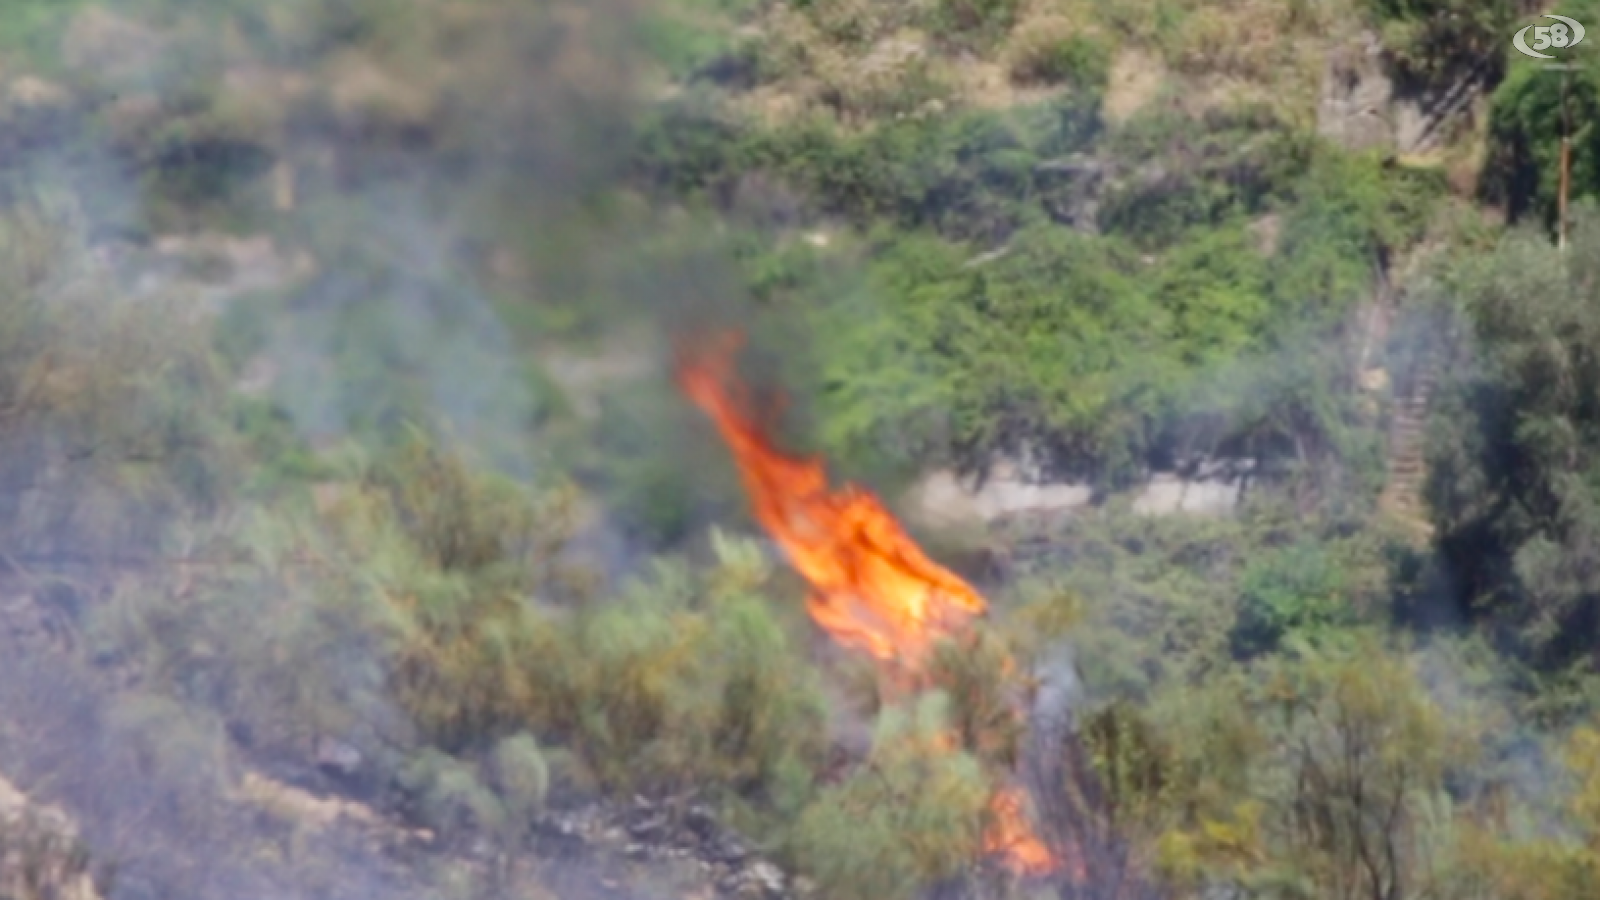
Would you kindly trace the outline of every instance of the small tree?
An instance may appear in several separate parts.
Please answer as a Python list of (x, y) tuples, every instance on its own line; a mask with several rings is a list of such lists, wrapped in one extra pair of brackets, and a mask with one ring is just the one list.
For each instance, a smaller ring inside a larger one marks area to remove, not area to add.
[(1282, 756), (1288, 781), (1283, 813), (1284, 853), (1294, 870), (1338, 900), (1398, 900), (1411, 896), (1422, 880), (1429, 861), (1421, 857), (1417, 832), (1424, 805), (1440, 791), (1445, 770), (1446, 731), (1443, 720), (1403, 661), (1368, 641), (1351, 653), (1311, 654), (1274, 672), (1284, 730)]
[(1445, 283), (1460, 300), (1471, 336), (1460, 349), (1430, 434), (1428, 496), (1441, 549), (1472, 608), (1519, 635), (1540, 665), (1553, 668), (1592, 659), (1595, 615), (1600, 609), (1600, 496), (1600, 421), (1600, 307), (1595, 304), (1600, 271), (1594, 260), (1600, 245), (1600, 219), (1591, 206), (1578, 208), (1568, 254), (1560, 254), (1543, 235), (1525, 229), (1509, 234), (1493, 252), (1462, 261), (1447, 271)]

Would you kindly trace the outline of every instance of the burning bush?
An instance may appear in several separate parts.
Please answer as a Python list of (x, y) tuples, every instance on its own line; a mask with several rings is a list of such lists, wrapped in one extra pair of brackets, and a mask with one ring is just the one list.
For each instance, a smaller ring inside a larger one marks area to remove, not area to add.
[(981, 759), (1008, 769), (1015, 765), (1023, 723), (1016, 714), (1017, 703), (1015, 669), (1012, 652), (1003, 639), (989, 630), (980, 628), (967, 640), (942, 642), (935, 648), (928, 674), (929, 680), (949, 697), (948, 718), (961, 746), (969, 749)]
[[(892, 695), (927, 689), (932, 675), (943, 675), (962, 692), (964, 734), (944, 733), (939, 746), (959, 747), (958, 738), (967, 736), (977, 747), (989, 743), (990, 720), (1000, 715), (999, 684), (1015, 667), (1005, 652), (992, 643), (973, 658), (978, 664), (951, 663), (949, 640), (973, 649), (984, 646), (981, 633), (974, 639), (971, 624), (988, 611), (987, 602), (971, 585), (927, 557), (874, 495), (852, 484), (832, 490), (822, 461), (786, 455), (768, 440), (738, 373), (735, 353), (743, 337), (729, 332), (699, 345), (683, 345), (677, 375), (680, 388), (710, 417), (729, 446), (756, 517), (811, 587), (806, 607), (813, 621), (841, 645), (876, 658), (883, 683)], [(1032, 874), (1055, 871), (1060, 860), (1034, 833), (1018, 788), (1003, 783), (991, 791), (982, 849), (1000, 854), (1017, 870)], [(1007, 740), (1003, 732), (998, 741), (1003, 756)]]

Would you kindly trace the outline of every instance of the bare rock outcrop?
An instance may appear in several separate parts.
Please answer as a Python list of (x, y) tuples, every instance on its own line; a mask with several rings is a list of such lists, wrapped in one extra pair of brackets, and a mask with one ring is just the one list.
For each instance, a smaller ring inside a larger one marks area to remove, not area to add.
[(30, 900), (99, 900), (101, 894), (95, 882), (88, 854), (79, 840), (75, 824), (61, 810), (34, 804), (8, 781), (0, 776), (0, 897)]
[(1389, 109), (1395, 86), (1383, 69), (1382, 48), (1377, 36), (1368, 31), (1354, 44), (1338, 48), (1329, 53), (1317, 115), (1317, 131), (1322, 136), (1351, 150), (1393, 147), (1396, 135)]
[(1429, 85), (1402, 85), (1392, 76), (1381, 41), (1375, 33), (1365, 30), (1352, 42), (1329, 51), (1317, 113), (1317, 133), (1336, 144), (1354, 150), (1381, 149), (1403, 154), (1424, 154), (1444, 147), (1483, 115), (1483, 99), (1490, 85), (1485, 67), (1460, 71)]

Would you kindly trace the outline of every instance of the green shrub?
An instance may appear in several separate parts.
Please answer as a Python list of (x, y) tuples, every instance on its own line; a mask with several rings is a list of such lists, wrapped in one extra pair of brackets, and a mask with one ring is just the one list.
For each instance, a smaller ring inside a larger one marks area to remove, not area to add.
[(8, 412), (0, 428), (0, 523), (11, 553), (64, 552), (76, 556), (149, 552), (159, 546), (169, 525), (205, 516), (228, 498), (238, 456), (222, 423), (226, 414), (226, 374), (208, 345), (206, 318), (173, 296), (133, 296), (116, 286), (112, 271), (93, 260), (74, 232), (42, 210), (23, 207), (10, 210), (0, 223), (0, 403)]
[(824, 211), (845, 215), (864, 224), (886, 219), (908, 228), (933, 227), (953, 237), (997, 240), (1012, 230), (1028, 215), (1024, 203), (1031, 193), (1034, 155), (1017, 123), (993, 112), (976, 112), (947, 117), (887, 123), (862, 135), (846, 135), (822, 123), (802, 123), (766, 137), (751, 162), (769, 167), (815, 198)]
[[(1044, 153), (1070, 152), (1095, 133), (1069, 102), (1006, 117), (980, 112), (936, 121), (892, 123), (855, 136), (813, 121), (753, 135), (720, 157), (784, 175), (829, 210), (865, 224), (880, 223), (864, 290), (822, 266), (789, 266), (780, 248), (741, 251), (753, 289), (770, 296), (775, 266), (788, 308), (813, 307), (815, 327), (839, 336), (816, 349), (820, 423), (828, 450), (850, 464), (870, 459), (883, 471), (911, 458), (971, 462), (998, 447), (1033, 439), (1065, 466), (1118, 477), (1171, 446), (1247, 441), (1267, 457), (1314, 448), (1323, 460), (1343, 454), (1364, 489), (1372, 450), (1337, 384), (1338, 363), (1331, 352), (1315, 354), (1316, 366), (1279, 367), (1270, 354), (1301, 355), (1302, 343), (1332, 348), (1325, 338), (1370, 288), (1374, 260), (1415, 242), (1443, 189), (1435, 179), (1304, 143), (1248, 109), (1189, 124), (1150, 117), (1117, 134), (1113, 148), (1167, 175), (1123, 177), (1099, 215), (1110, 235), (1091, 238), (1041, 224), (1039, 161)], [(1273, 211), (1281, 224), (1278, 246), (1265, 255), (1249, 218)], [(1005, 245), (1003, 253), (979, 259), (957, 239)], [(930, 227), (952, 241), (905, 235), (904, 229)], [(1255, 369), (1281, 384), (1259, 391)]]
[(1511, 232), (1491, 253), (1465, 254), (1446, 268), (1443, 288), (1464, 307), (1463, 333), (1454, 368), (1441, 391), (1429, 443), (1427, 496), (1443, 554), (1465, 586), (1464, 604), (1498, 632), (1515, 634), (1534, 665), (1553, 672), (1576, 664), (1582, 672), (1594, 671), (1588, 647), (1576, 638), (1595, 614), (1597, 582), (1589, 536), (1595, 528), (1600, 462), (1592, 452), (1600, 433), (1592, 386), (1599, 377), (1600, 318), (1594, 316), (1596, 274), (1592, 249), (1600, 232), (1592, 204), (1579, 205), (1568, 251), (1562, 255), (1543, 234), (1527, 227)]
[[(716, 497), (710, 485), (688, 469), (690, 452), (679, 448), (691, 445), (688, 440), (663, 440), (664, 435), (681, 436), (683, 425), (668, 384), (629, 386), (601, 397), (598, 419), (572, 453), (574, 470), (587, 481), (605, 486), (613, 504), (619, 526), (630, 535), (657, 547), (672, 547), (685, 539), (699, 516), (704, 513), (706, 496)], [(711, 508), (737, 510), (736, 506), (717, 504)]]
[(392, 455), (369, 468), (334, 515), (340, 541), (366, 571), (366, 597), (388, 618), (387, 678), (397, 700), (431, 739), (448, 748), (461, 747), (480, 736), (526, 722), (538, 693), (529, 661), (551, 658), (558, 632), (525, 601), (527, 590), (554, 590), (564, 579), (553, 557), (570, 532), (572, 494), (562, 488), (540, 497), (494, 474), (469, 467), (458, 455), (443, 453), (416, 433)]
[(1173, 349), (1187, 366), (1220, 365), (1260, 347), (1280, 314), (1269, 291), (1268, 264), (1245, 227), (1232, 222), (1197, 232), (1163, 256), (1153, 276), (1153, 290), (1171, 312)]
[(473, 766), (432, 749), (425, 749), (416, 755), (399, 773), (399, 785), (416, 798), (417, 812), (423, 824), (447, 840), (478, 831), (498, 832), (506, 823), (506, 811), (492, 792), (482, 784)]
[(1109, 697), (1148, 698), (1156, 687), (1169, 682), (1181, 684), (1226, 665), (1233, 657), (1227, 636), (1234, 623), (1238, 578), (1251, 547), (1263, 539), (1238, 521), (1184, 522), (1177, 517), (1155, 518), (1121, 514), (1075, 522), (1052, 533), (1059, 546), (1070, 548), (1070, 564), (1054, 563), (1032, 576), (1056, 594), (1082, 601), (1060, 600), (1069, 610), (1078, 603), (1082, 612), (1065, 635), (1072, 639), (1087, 682)]
[(1372, 885), (1399, 893), (1439, 890), (1454, 877), (1454, 831), (1463, 822), (1444, 791), (1477, 764), (1483, 723), (1459, 712), (1452, 719), (1419, 676), (1418, 658), (1387, 646), (1377, 633), (1355, 630), (1341, 646), (1314, 649), (1303, 643), (1252, 665), (1211, 672), (1202, 685), (1171, 685), (1154, 705), (1152, 747), (1163, 747), (1170, 779), (1163, 779), (1153, 821), (1166, 829), (1157, 840), (1159, 864), (1177, 887), (1221, 881), (1267, 892), (1329, 886), (1353, 893)]
[(938, 0), (934, 13), (935, 30), (944, 35), (956, 38), (974, 36), (990, 39), (1007, 34), (1015, 23), (1022, 5), (1020, 0)]
[(294, 557), (300, 546), (280, 555), (258, 544), (240, 554), (239, 564), (152, 573), (125, 582), (108, 600), (94, 607), (85, 628), (88, 648), (96, 657), (139, 667), (149, 689), (224, 718), (255, 746), (275, 752), (295, 752), (323, 734), (349, 734), (377, 721), (387, 693), (376, 647), (386, 623), (373, 596), (346, 583), (327, 583)]
[(663, 566), (650, 581), (637, 584), (623, 597), (580, 617), (569, 637), (573, 651), (560, 680), (543, 686), (564, 698), (554, 724), (577, 742), (603, 782), (611, 785), (671, 787), (706, 780), (747, 796), (771, 788), (798, 764), (815, 762), (821, 750), (822, 708), (815, 684), (765, 604), (744, 590), (715, 590), (698, 584), (679, 566)]
[[(90, 640), (98, 653), (139, 661), (153, 685), (219, 711), (252, 733), (259, 746), (288, 749), (322, 733), (365, 734), (384, 726), (385, 709), (398, 708), (416, 727), (421, 746), (459, 753), (509, 734), (490, 754), (492, 780), (505, 798), (498, 812), (482, 806), (478, 785), (433, 757), (425, 757), (411, 779), (434, 820), (458, 824), (468, 813), (482, 824), (516, 822), (540, 804), (549, 786), (534, 733), (575, 747), (603, 786), (645, 789), (708, 783), (758, 810), (801, 803), (822, 750), (823, 708), (810, 671), (758, 593), (766, 573), (738, 543), (717, 542), (724, 563), (695, 578), (682, 566), (664, 565), (621, 597), (557, 618), (527, 602), (527, 592), (554, 595), (560, 571), (547, 556), (551, 538), (559, 541), (560, 503), (540, 509), (538, 496), (516, 490), (418, 438), (340, 489), (314, 522), (274, 508), (260, 517), (256, 530), (234, 536), (246, 552), (240, 568), (220, 570), (169, 595), (166, 580), (123, 591), (93, 617)], [(244, 625), (264, 615), (271, 627)]]
[[(1591, 69), (1581, 67), (1567, 77), (1541, 68), (1544, 61), (1518, 57), (1490, 97), (1488, 154), (1479, 184), (1481, 198), (1503, 206), (1514, 221), (1530, 215), (1547, 226), (1553, 226), (1557, 212), (1560, 174), (1559, 155), (1563, 129), (1562, 96), (1564, 76), (1567, 80), (1567, 116), (1572, 124), (1568, 187), (1570, 198), (1594, 197), (1600, 190), (1600, 149), (1595, 134), (1578, 126), (1600, 113), (1600, 81)], [(1565, 11), (1585, 22), (1591, 20), (1575, 9)]]
[[(1073, 103), (1060, 103), (1004, 117), (983, 111), (921, 122), (889, 123), (857, 136), (811, 121), (742, 137), (708, 132), (718, 161), (694, 178), (711, 188), (745, 165), (778, 174), (816, 199), (821, 208), (861, 222), (934, 229), (953, 240), (1010, 241), (1005, 252), (969, 268), (973, 250), (884, 229), (869, 266), (870, 294), (820, 269), (785, 271), (784, 296), (814, 298), (817, 326), (845, 336), (819, 349), (820, 419), (830, 451), (849, 461), (942, 457), (963, 463), (1025, 438), (1046, 445), (1064, 465), (1117, 476), (1167, 446), (1246, 439), (1269, 457), (1293, 446), (1293, 434), (1313, 427), (1318, 454), (1346, 454), (1365, 480), (1371, 448), (1350, 432), (1356, 421), (1330, 394), (1337, 360), (1317, 356), (1319, 366), (1281, 369), (1263, 358), (1258, 366), (1288, 379), (1266, 393), (1216, 369), (1255, 369), (1240, 354), (1289, 352), (1337, 325), (1370, 286), (1373, 260), (1416, 241), (1442, 189), (1436, 180), (1304, 142), (1261, 111), (1241, 110), (1196, 122), (1151, 115), (1116, 134), (1111, 149), (1163, 177), (1123, 176), (1099, 215), (1110, 237), (1086, 238), (1041, 225), (1039, 159), (1077, 149), (1096, 132)], [(1263, 255), (1246, 218), (1272, 211), (1282, 222), (1276, 253)], [(777, 250), (746, 254), (752, 285), (770, 293), (769, 264)], [(1134, 249), (1160, 253), (1153, 262), (1138, 259)]]
[(1177, 755), (1147, 712), (1127, 702), (1115, 702), (1085, 716), (1082, 727), (1082, 743), (1107, 804), (1104, 814), (1131, 838), (1146, 837), (1170, 815), (1179, 777)]
[(691, 102), (673, 105), (647, 120), (641, 131), (633, 172), (650, 189), (676, 194), (726, 196), (742, 174), (754, 171), (772, 175), (805, 193), (823, 212), (844, 216), (863, 226), (885, 221), (910, 229), (931, 227), (952, 238), (997, 242), (1040, 213), (1034, 168), (1041, 158), (1084, 150), (1100, 131), (1097, 92), (1075, 92), (1072, 96), (1006, 114), (982, 110), (882, 122), (861, 133), (846, 132), (827, 120), (805, 119), (767, 130), (729, 119)]
[(735, 177), (742, 163), (743, 142), (748, 140), (745, 129), (722, 113), (703, 103), (692, 101), (665, 104), (644, 117), (636, 128), (637, 136), (632, 157), (635, 176), (654, 189), (682, 193), (718, 186)]
[(232, 404), (231, 424), (244, 446), (244, 452), (258, 463), (247, 484), (255, 496), (269, 495), (291, 485), (304, 485), (329, 475), (327, 467), (313, 452), (301, 434), (292, 416), (278, 405), (260, 397), (238, 397)]
[(1163, 249), (1184, 237), (1190, 228), (1211, 228), (1227, 224), (1232, 215), (1256, 215), (1289, 201), (1316, 158), (1315, 148), (1268, 111), (1255, 107), (1213, 111), (1198, 119), (1178, 111), (1158, 107), (1131, 120), (1109, 137), (1108, 151), (1131, 171), (1108, 191), (1098, 220), (1101, 227), (1151, 250)]
[[(391, 703), (413, 720), (425, 739), (454, 750), (532, 721), (538, 711), (533, 662), (556, 659), (559, 632), (526, 601), (526, 590), (554, 592), (565, 580), (546, 554), (562, 537), (562, 502), (512, 489), (431, 448), (413, 447), (366, 479), (318, 486), (333, 499), (314, 517), (287, 501), (264, 506), (242, 525), (205, 536), (237, 559), (237, 565), (161, 571), (128, 583), (90, 617), (89, 638), (97, 653), (137, 661), (155, 685), (226, 714), (268, 748), (288, 749), (321, 734), (365, 733), (379, 726)], [(434, 489), (414, 503), (405, 497), (430, 478)]]
[(752, 52), (747, 48), (740, 47), (733, 35), (721, 29), (709, 28), (704, 20), (695, 21), (696, 10), (675, 8), (663, 5), (648, 10), (639, 26), (641, 41), (646, 52), (664, 66), (671, 75), (677, 78), (688, 78), (700, 73), (718, 60), (728, 60), (735, 54)]
[[(1102, 459), (1112, 468), (1129, 461), (1146, 435), (1141, 427), (1162, 399), (1148, 387), (1171, 372), (1162, 363), (1142, 365), (1139, 374), (1115, 366), (1165, 327), (1163, 311), (1131, 280), (1136, 265), (1123, 247), (1057, 228), (1037, 227), (1014, 236), (1008, 254), (982, 267), (966, 268), (961, 249), (927, 239), (907, 239), (883, 250), (871, 277), (879, 303), (840, 307), (829, 316), (850, 312), (858, 333), (830, 348), (823, 364), (830, 391), (822, 400), (835, 450), (860, 453), (894, 428), (901, 443), (930, 442), (944, 455), (969, 463), (992, 449), (1026, 440), (1039, 440), (1069, 466)], [(901, 381), (921, 382), (895, 400), (878, 396), (872, 385), (889, 387)], [(857, 340), (874, 342), (876, 362), (868, 373)], [(879, 403), (876, 416), (867, 417), (863, 402)], [(881, 413), (895, 408), (899, 426)]]
[(228, 740), (220, 720), (204, 711), (195, 709), (172, 697), (143, 692), (125, 697), (108, 709), (107, 733), (117, 751), (112, 758), (127, 766), (127, 771), (141, 773), (153, 784), (160, 784), (167, 793), (161, 805), (180, 820), (201, 827), (216, 813), (229, 783)]
[(381, 491), (393, 506), (395, 520), (430, 562), (442, 571), (482, 575), (495, 568), (525, 566), (536, 554), (549, 552), (550, 548), (536, 546), (535, 507), (526, 491), (508, 479), (482, 469), (470, 468), (459, 454), (442, 452), (414, 428), (388, 459), (381, 460), (368, 478), (373, 487)]
[(1357, 884), (1393, 885), (1392, 891), (1425, 884), (1434, 874), (1421, 831), (1451, 769), (1470, 760), (1470, 750), (1460, 744), (1466, 733), (1453, 733), (1406, 659), (1367, 640), (1338, 653), (1312, 655), (1277, 671), (1286, 725), (1281, 758), (1298, 789), (1287, 796), (1282, 860), (1308, 882), (1350, 890)]
[(533, 736), (524, 732), (503, 740), (495, 746), (492, 756), (493, 783), (508, 814), (513, 820), (524, 820), (543, 809), (550, 787), (550, 770), (543, 754)]
[(1445, 192), (1441, 173), (1389, 168), (1370, 155), (1352, 155), (1324, 150), (1315, 154), (1305, 176), (1294, 185), (1294, 201), (1284, 217), (1274, 280), (1282, 296), (1303, 298), (1309, 309), (1334, 314), (1347, 311), (1352, 303), (1365, 296), (1369, 288), (1373, 255), (1405, 248), (1420, 238)]
[(1242, 576), (1239, 621), (1235, 628), (1234, 643), (1241, 653), (1252, 654), (1271, 651), (1287, 636), (1296, 635), (1311, 639), (1327, 636), (1330, 632), (1353, 624), (1357, 617), (1345, 590), (1344, 574), (1328, 551), (1318, 546), (1300, 544), (1262, 555), (1246, 569)]
[(1110, 70), (1111, 50), (1104, 40), (1092, 35), (1072, 34), (1065, 36), (1051, 36), (1026, 43), (1012, 62), (1011, 78), (1022, 83), (1065, 84), (1099, 91), (1105, 86)]
[(795, 823), (788, 851), (817, 883), (820, 894), (845, 900), (898, 900), (915, 896), (918, 890), (953, 875), (975, 858), (981, 845), (983, 813), (989, 798), (989, 787), (975, 758), (947, 746), (945, 703), (937, 694), (921, 698), (913, 709), (887, 711), (881, 719), (872, 756), (861, 770), (836, 787), (826, 788)]
[(1013, 651), (1002, 638), (986, 629), (978, 629), (970, 637), (957, 642), (944, 642), (935, 648), (928, 672), (930, 684), (947, 699), (950, 724), (959, 744), (984, 762), (999, 764), (1005, 771), (1014, 767), (1022, 727), (1008, 693)]

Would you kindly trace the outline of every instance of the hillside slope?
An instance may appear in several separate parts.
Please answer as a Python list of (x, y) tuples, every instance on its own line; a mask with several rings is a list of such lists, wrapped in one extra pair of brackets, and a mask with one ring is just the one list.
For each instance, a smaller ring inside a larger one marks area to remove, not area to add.
[[(105, 896), (812, 896), (841, 899), (1104, 897), (1112, 880), (1164, 898), (1589, 898), (1595, 872), (1599, 400), (1594, 134), (1577, 140), (1571, 248), (1549, 244), (1557, 82), (1506, 54), (1505, 36), (1532, 11), (1522, 2), (664, 0), (660, 2), (301, 0), (279, 3), (19, 3), (0, 26), (0, 608), (22, 644), (0, 644), (0, 773), (75, 818)], [(832, 476), (890, 499), (914, 483), (970, 514), (913, 528), (930, 556), (970, 575), (987, 609), (906, 684), (828, 640), (806, 585), (751, 517), (733, 459), (666, 377), (682, 342), (730, 330), (747, 337), (746, 376), (776, 447), (820, 455)], [(1041, 834), (1054, 867), (1011, 872), (995, 822)], [(1023, 762), (1037, 769), (1018, 808), (996, 807)], [(1599, 96), (1583, 74), (1572, 97), (1587, 112)]]

